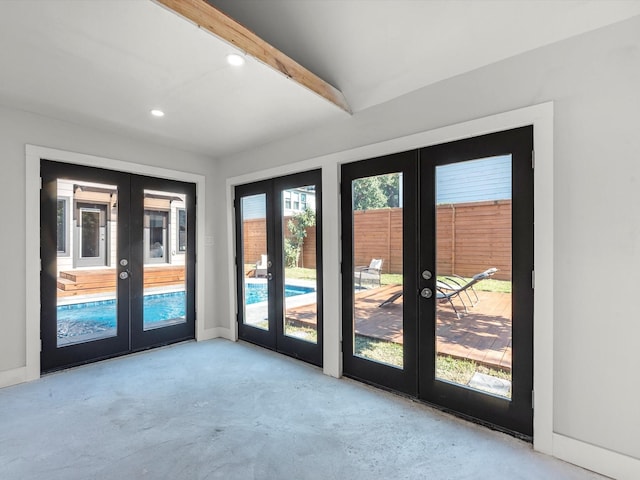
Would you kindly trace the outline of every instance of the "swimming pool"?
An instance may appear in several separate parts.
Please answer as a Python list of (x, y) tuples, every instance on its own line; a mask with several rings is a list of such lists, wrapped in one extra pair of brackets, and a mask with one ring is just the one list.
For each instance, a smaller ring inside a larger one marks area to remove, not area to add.
[[(107, 335), (115, 335), (117, 311), (116, 299), (106, 300), (57, 306), (57, 339), (69, 339), (73, 337), (101, 334)], [(149, 295), (144, 296), (143, 303), (144, 330), (169, 322), (178, 323), (185, 321), (185, 291), (179, 292)], [(246, 304), (252, 304), (267, 301), (267, 283), (246, 283)], [(314, 292), (314, 288), (301, 286), (285, 285), (285, 296), (289, 297)]]
[[(57, 306), (57, 335), (59, 339), (73, 336), (94, 334), (102, 332), (106, 333), (116, 328), (117, 306), (115, 299)], [(144, 296), (143, 307), (144, 328), (149, 329), (162, 322), (173, 320), (173, 323), (179, 323), (185, 319), (185, 291)]]
[[(245, 283), (245, 304), (248, 305), (267, 301), (268, 292), (266, 283)], [(289, 297), (299, 295), (315, 292), (315, 288), (296, 285), (285, 285), (285, 297)]]

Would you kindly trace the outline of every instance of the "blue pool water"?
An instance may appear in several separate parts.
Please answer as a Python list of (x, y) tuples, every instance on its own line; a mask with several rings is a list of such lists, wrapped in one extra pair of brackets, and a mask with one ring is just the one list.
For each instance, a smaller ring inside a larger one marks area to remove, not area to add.
[[(247, 305), (262, 302), (267, 300), (267, 283), (245, 283), (245, 300)], [(315, 291), (314, 287), (309, 287), (290, 285), (285, 285), (285, 297), (289, 297), (304, 294), (311, 293)]]
[[(58, 338), (106, 331), (116, 327), (116, 300), (111, 300), (99, 301), (57, 306)], [(144, 296), (143, 311), (145, 328), (151, 327), (159, 322), (184, 319), (185, 315), (185, 292), (180, 292)]]
[[(116, 326), (116, 300), (111, 300), (99, 301), (57, 306), (57, 337), (61, 339), (82, 335), (106, 333), (114, 330)], [(145, 296), (143, 301), (144, 323), (145, 329), (151, 328), (161, 322), (185, 320), (185, 292), (170, 293)], [(267, 301), (267, 285), (263, 283), (247, 283), (246, 288), (246, 303), (250, 304)], [(315, 288), (298, 286), (285, 285), (285, 297), (294, 296), (314, 292)]]

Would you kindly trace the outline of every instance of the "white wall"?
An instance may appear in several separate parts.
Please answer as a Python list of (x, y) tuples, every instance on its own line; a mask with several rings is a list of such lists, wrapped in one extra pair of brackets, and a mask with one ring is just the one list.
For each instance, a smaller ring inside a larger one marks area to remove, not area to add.
[[(216, 264), (220, 275), (217, 295), (222, 327), (234, 328), (229, 299), (233, 297), (232, 270), (225, 270), (231, 235), (224, 231), (230, 207), (225, 184), (257, 178), (256, 170), (264, 170), (264, 175), (301, 169), (302, 165), (285, 166), (316, 158), (335, 158), (328, 168), (337, 168), (341, 152), (409, 135), (553, 100), (554, 104), (553, 172), (554, 198), (553, 280), (556, 289), (552, 305), (554, 346), (543, 346), (553, 353), (553, 444), (550, 451), (558, 456), (618, 478), (640, 478), (640, 409), (638, 403), (640, 384), (637, 380), (640, 324), (634, 301), (637, 296), (637, 273), (640, 269), (640, 121), (640, 17), (519, 56), (425, 88), (385, 104), (361, 112), (341, 122), (225, 159), (211, 189), (218, 207), (213, 216), (216, 223)], [(325, 212), (325, 224), (338, 221), (337, 211)], [(545, 185), (537, 185), (537, 192), (544, 192)]]
[[(39, 293), (37, 287), (27, 293), (26, 280), (26, 225), (25, 197), (33, 192), (25, 192), (27, 169), (25, 162), (25, 145), (30, 144), (71, 152), (81, 153), (134, 164), (188, 172), (192, 174), (209, 175), (214, 171), (214, 162), (207, 157), (135, 140), (123, 136), (101, 132), (80, 126), (32, 114), (0, 107), (0, 163), (2, 170), (0, 177), (0, 191), (5, 199), (3, 204), (10, 207), (4, 214), (1, 224), (0, 249), (3, 253), (0, 280), (0, 323), (2, 330), (0, 337), (0, 386), (24, 380), (21, 373), (12, 373), (24, 368), (26, 363), (26, 302), (39, 302)], [(210, 254), (207, 261), (198, 264), (206, 270), (205, 275), (209, 285), (214, 285), (212, 260)], [(212, 236), (213, 225), (207, 224), (205, 235)], [(207, 317), (203, 326), (213, 327), (213, 320)], [(206, 310), (213, 311), (213, 302)]]

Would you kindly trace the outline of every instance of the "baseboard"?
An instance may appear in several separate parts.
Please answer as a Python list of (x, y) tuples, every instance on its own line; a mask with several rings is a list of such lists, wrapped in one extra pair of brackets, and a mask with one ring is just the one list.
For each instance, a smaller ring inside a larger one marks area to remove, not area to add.
[(0, 388), (6, 387), (23, 383), (28, 381), (33, 380), (38, 377), (30, 378), (28, 367), (20, 367), (13, 369), (9, 370), (0, 372)]
[(234, 339), (229, 328), (221, 327), (215, 327), (208, 329), (204, 330), (198, 334), (197, 341), (203, 341), (218, 338), (223, 338), (234, 341)]
[(640, 460), (635, 458), (584, 442), (562, 435), (553, 433), (553, 455), (560, 459), (606, 476), (619, 480), (636, 479), (640, 478)]

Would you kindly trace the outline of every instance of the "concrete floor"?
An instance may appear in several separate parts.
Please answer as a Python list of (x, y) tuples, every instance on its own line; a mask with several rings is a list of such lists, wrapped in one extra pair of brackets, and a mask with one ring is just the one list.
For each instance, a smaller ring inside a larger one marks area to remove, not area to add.
[(251, 345), (220, 340), (197, 343), (187, 343), (81, 367), (48, 376), (31, 383), (0, 389), (0, 480), (57, 479), (351, 479), (593, 479), (602, 477), (549, 457), (533, 452), (530, 445), (505, 435), (453, 418), (423, 405), (352, 381), (326, 377), (319, 369)]

